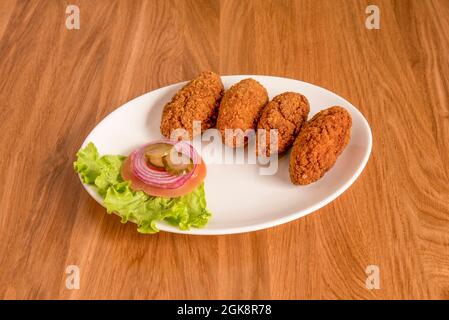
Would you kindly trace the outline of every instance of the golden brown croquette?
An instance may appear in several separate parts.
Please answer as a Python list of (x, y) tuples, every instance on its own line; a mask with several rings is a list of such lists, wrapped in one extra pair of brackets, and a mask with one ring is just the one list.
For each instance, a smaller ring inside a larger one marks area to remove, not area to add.
[(180, 89), (175, 95), (170, 102), (166, 104), (163, 110), (160, 128), (162, 135), (169, 138), (173, 130), (180, 129), (185, 129), (193, 139), (193, 121), (201, 121), (201, 132), (215, 126), (218, 112), (218, 108), (223, 92), (223, 85), (220, 76), (212, 72), (202, 72), (198, 77), (192, 80)]
[(291, 181), (295, 184), (304, 185), (309, 184), (318, 180), (334, 165), (338, 157), (350, 140), (352, 121), (351, 117), (347, 110), (339, 106), (335, 106), (321, 111), (305, 124), (295, 141), (290, 158), (290, 164), (289, 168)]
[[(291, 92), (285, 92), (274, 97), (263, 109), (257, 128), (258, 129), (266, 129), (266, 137), (265, 141), (260, 141), (262, 148), (259, 153), (259, 144), (257, 144), (258, 154), (263, 154), (268, 157), (275, 153), (282, 153), (288, 150), (292, 145), (302, 126), (307, 120), (310, 108), (307, 98), (299, 93)], [(278, 133), (277, 141), (277, 148), (270, 145), (270, 129), (277, 129)]]
[(240, 128), (244, 134), (249, 129), (255, 129), (262, 109), (268, 101), (268, 95), (266, 89), (258, 82), (251, 78), (247, 78), (235, 84), (225, 92), (220, 105), (217, 123), (217, 129), (219, 129), (222, 135), (224, 142), (230, 146), (237, 147), (247, 142), (245, 141), (239, 141), (235, 136), (231, 139), (226, 139), (225, 129), (230, 129), (235, 130)]

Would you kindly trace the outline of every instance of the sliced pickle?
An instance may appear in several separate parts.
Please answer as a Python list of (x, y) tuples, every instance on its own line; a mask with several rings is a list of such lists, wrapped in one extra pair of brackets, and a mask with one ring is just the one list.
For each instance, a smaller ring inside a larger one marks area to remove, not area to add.
[(151, 145), (147, 147), (145, 151), (145, 155), (149, 164), (156, 167), (160, 168), (164, 168), (165, 166), (164, 165), (163, 158), (169, 154), (171, 149), (173, 148), (173, 145), (165, 143), (157, 143)]
[(179, 175), (185, 174), (193, 170), (194, 166), (193, 161), (189, 157), (178, 152), (173, 148), (171, 152), (162, 159), (166, 171), (170, 173), (170, 174)]

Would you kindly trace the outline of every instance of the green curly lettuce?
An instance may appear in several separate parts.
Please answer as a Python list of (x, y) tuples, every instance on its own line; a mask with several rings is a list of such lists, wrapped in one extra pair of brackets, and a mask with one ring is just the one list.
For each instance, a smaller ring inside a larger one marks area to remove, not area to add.
[(192, 227), (200, 228), (206, 225), (211, 215), (207, 208), (203, 183), (189, 194), (180, 197), (170, 198), (150, 196), (141, 191), (133, 191), (130, 186), (130, 182), (124, 181), (120, 174), (120, 169), (126, 157), (118, 155), (107, 155), (100, 157), (94, 143), (89, 143), (86, 147), (78, 151), (77, 159), (74, 163), (74, 168), (84, 183), (94, 186), (99, 194), (103, 197), (103, 201), (108, 213), (117, 213), (121, 218), (122, 223), (129, 221), (137, 223), (139, 233), (155, 233), (159, 231), (156, 225), (157, 221), (165, 221), (183, 230), (188, 230)]

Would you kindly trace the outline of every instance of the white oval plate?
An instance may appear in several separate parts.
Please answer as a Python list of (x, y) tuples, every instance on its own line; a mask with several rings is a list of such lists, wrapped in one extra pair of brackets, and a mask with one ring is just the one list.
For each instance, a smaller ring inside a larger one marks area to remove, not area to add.
[[(205, 185), (206, 196), (208, 207), (212, 212), (212, 217), (206, 227), (184, 231), (163, 222), (157, 224), (161, 231), (201, 235), (213, 235), (239, 233), (258, 230), (274, 226), (294, 220), (321, 208), (331, 202), (346, 190), (358, 177), (367, 163), (372, 148), (372, 135), (367, 121), (355, 107), (343, 98), (325, 89), (305, 82), (279, 77), (248, 75), (222, 76), (225, 89), (245, 78), (252, 77), (266, 87), (270, 98), (285, 91), (299, 92), (307, 97), (311, 107), (310, 118), (320, 110), (336, 105), (342, 106), (350, 112), (353, 122), (351, 140), (333, 167), (322, 179), (308, 186), (296, 186), (290, 183), (288, 168), (289, 153), (279, 159), (278, 170), (275, 175), (259, 175), (259, 166), (252, 164), (209, 164)], [(159, 131), (162, 108), (186, 82), (182, 82), (158, 89), (131, 100), (108, 115), (92, 130), (83, 143), (83, 147), (89, 142), (93, 142), (97, 147), (100, 154), (118, 154), (127, 155), (136, 148), (148, 142), (162, 137)], [(84, 184), (84, 188), (98, 202), (102, 205), (102, 199), (92, 187)]]

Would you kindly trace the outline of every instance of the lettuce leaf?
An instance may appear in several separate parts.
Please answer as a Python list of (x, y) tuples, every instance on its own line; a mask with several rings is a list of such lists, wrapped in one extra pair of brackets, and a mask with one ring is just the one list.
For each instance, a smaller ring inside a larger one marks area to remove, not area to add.
[(74, 163), (74, 167), (75, 171), (79, 173), (81, 178), (84, 183), (91, 185), (95, 182), (96, 177), (100, 175), (101, 171), (98, 161), (99, 161), (99, 155), (97, 150), (93, 143), (89, 143), (85, 148), (78, 151), (76, 155), (77, 155), (77, 159)]
[(104, 197), (110, 187), (123, 181), (120, 172), (121, 167), (126, 157), (122, 156), (103, 156), (98, 160), (100, 169), (100, 173), (95, 179), (94, 183), (96, 187), (99, 194)]
[(74, 163), (74, 168), (79, 174), (84, 183), (94, 186), (99, 194), (104, 198), (104, 205), (109, 213), (116, 212), (121, 218), (122, 223), (129, 221), (137, 223), (139, 233), (155, 233), (159, 231), (156, 225), (157, 221), (165, 221), (184, 230), (188, 230), (192, 227), (200, 228), (206, 225), (211, 215), (207, 208), (203, 183), (189, 194), (180, 197), (172, 198), (156, 197), (148, 195), (141, 191), (132, 191), (129, 181), (123, 181), (119, 171), (126, 157), (118, 155), (108, 155), (100, 157), (94, 144), (90, 143), (77, 153), (77, 159)]
[(89, 143), (85, 148), (77, 152), (77, 159), (74, 163), (74, 170), (79, 173), (83, 182), (90, 185), (95, 185), (98, 192), (101, 196), (105, 195), (108, 188), (113, 185), (123, 181), (120, 175), (120, 169), (126, 157), (118, 155), (108, 155), (100, 158), (97, 149), (93, 143)]

